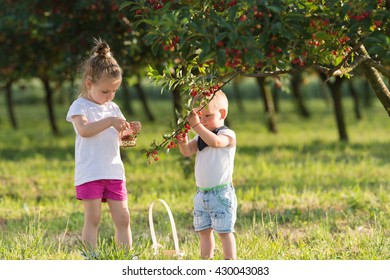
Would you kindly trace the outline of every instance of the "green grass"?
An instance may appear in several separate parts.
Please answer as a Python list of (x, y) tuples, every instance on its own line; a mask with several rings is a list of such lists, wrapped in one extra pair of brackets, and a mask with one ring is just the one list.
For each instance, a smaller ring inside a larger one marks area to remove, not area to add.
[[(231, 99), (228, 125), (237, 133), (237, 149), (234, 178), (239, 205), (236, 232), (239, 259), (390, 259), (390, 156), (389, 119), (378, 101), (372, 108), (364, 110), (364, 120), (358, 121), (353, 117), (350, 100), (345, 100), (345, 112), (350, 142), (340, 144), (331, 107), (320, 100), (307, 101), (313, 117), (301, 120), (290, 100), (282, 101), (278, 121), (279, 134), (272, 134), (267, 131), (261, 100), (254, 99), (244, 103), (245, 111), (240, 113), (238, 107)], [(16, 109), (21, 129), (15, 131), (8, 125), (3, 109), (0, 114), (0, 259), (81, 259), (82, 246), (79, 240), (83, 221), (82, 204), (74, 198), (73, 177), (73, 165), (74, 133), (70, 124), (64, 122), (67, 106), (56, 107), (62, 137), (53, 137), (50, 132), (44, 107), (38, 103), (33, 105), (21, 104)], [(112, 223), (107, 206), (103, 207), (98, 253), (100, 259), (131, 259), (135, 256), (141, 259), (168, 259), (165, 255), (153, 255), (148, 220), (148, 208), (151, 202), (158, 198), (164, 199), (170, 206), (175, 219), (181, 247), (185, 252), (184, 259), (200, 259), (198, 239), (192, 227), (192, 200), (195, 188), (191, 160), (185, 160), (176, 149), (161, 157), (160, 161), (149, 165), (141, 151), (168, 129), (173, 115), (170, 101), (150, 101), (157, 119), (155, 123), (146, 122), (139, 103), (134, 104), (139, 118), (144, 124), (136, 147), (124, 151), (134, 249), (128, 254), (114, 245)], [(158, 240), (168, 249), (174, 249), (168, 217), (162, 205), (156, 205), (154, 215)], [(223, 259), (223, 252), (217, 238), (216, 259)]]

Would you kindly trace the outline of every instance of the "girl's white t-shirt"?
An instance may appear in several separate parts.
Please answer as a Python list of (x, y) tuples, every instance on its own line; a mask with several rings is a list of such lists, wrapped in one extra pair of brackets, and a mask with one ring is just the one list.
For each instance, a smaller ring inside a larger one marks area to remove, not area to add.
[[(217, 148), (207, 147), (200, 151), (198, 150), (196, 154), (195, 167), (195, 173), (196, 185), (200, 188), (209, 188), (217, 186), (223, 184), (232, 182), (233, 173), (234, 165), (234, 161), (236, 146), (229, 147)], [(234, 131), (230, 129), (222, 129), (218, 131), (218, 135), (221, 134), (226, 135), (234, 139), (237, 139)], [(194, 139), (198, 141), (198, 135), (196, 135)]]
[(66, 117), (67, 121), (72, 123), (76, 134), (75, 147), (75, 165), (74, 184), (77, 186), (87, 182), (103, 179), (112, 179), (125, 180), (125, 175), (123, 163), (121, 159), (118, 131), (113, 126), (107, 129), (94, 136), (86, 138), (79, 135), (73, 121), (72, 116), (79, 115), (85, 116), (89, 122), (93, 122), (110, 117), (120, 117), (125, 119), (119, 107), (113, 102), (109, 102), (103, 105), (94, 103), (82, 97), (74, 101), (70, 107)]

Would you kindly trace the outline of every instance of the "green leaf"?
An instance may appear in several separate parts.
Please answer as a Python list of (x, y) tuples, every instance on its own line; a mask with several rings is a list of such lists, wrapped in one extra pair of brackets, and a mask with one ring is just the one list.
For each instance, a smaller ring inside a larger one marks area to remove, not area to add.
[(267, 7), (268, 9), (276, 14), (280, 14), (282, 10), (282, 6), (273, 6), (271, 5)]
[(189, 109), (188, 110), (192, 109), (191, 108), (192, 103), (193, 99), (191, 98), (190, 97), (187, 101), (186, 107), (187, 106)]
[(340, 64), (343, 60), (344, 59), (340, 56), (338, 56), (335, 60), (335, 64), (336, 66)]
[(151, 50), (154, 56), (157, 56), (158, 51), (160, 47), (159, 45), (155, 44), (153, 44), (151, 48)]
[(151, 75), (155, 76), (159, 75), (159, 72), (155, 69), (149, 64), (148, 67), (148, 74)]
[(119, 6), (119, 10), (121, 10), (130, 5), (134, 2), (132, 1), (126, 1), (124, 2)]
[(171, 90), (175, 89), (175, 88), (177, 85), (176, 80), (173, 80), (173, 79), (169, 81), (169, 86), (167, 87)]
[(237, 39), (238, 35), (236, 31), (231, 31), (228, 36), (230, 41), (233, 42), (235, 42)]
[(219, 49), (221, 50), (218, 50), (217, 55), (217, 62), (219, 67), (223, 68), (225, 66), (226, 58), (226, 54), (224, 50), (223, 49)]

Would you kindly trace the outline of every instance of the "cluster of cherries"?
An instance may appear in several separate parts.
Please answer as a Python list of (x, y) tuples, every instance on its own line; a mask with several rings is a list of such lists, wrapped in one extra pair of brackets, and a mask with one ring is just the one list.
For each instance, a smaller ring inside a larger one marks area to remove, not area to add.
[[(165, 3), (169, 1), (170, 0), (148, 0), (147, 2), (152, 6), (153, 10), (159, 10), (163, 8), (164, 4)], [(148, 12), (148, 9), (137, 9), (136, 12), (137, 15), (140, 15)]]
[(237, 0), (234, 0), (230, 1), (219, 1), (219, 2), (214, 4), (213, 6), (214, 10), (219, 11), (217, 12), (222, 12), (226, 9), (230, 7), (235, 6), (237, 4)]
[(253, 8), (254, 16), (254, 17), (258, 19), (263, 19), (266, 15), (269, 18), (273, 15), (269, 12), (266, 13), (266, 14), (263, 12), (258, 10), (257, 7), (255, 7)]
[(245, 49), (241, 51), (241, 50), (236, 49), (232, 48), (233, 49), (225, 48), (225, 53), (227, 58), (228, 58), (225, 63), (225, 66), (234, 68), (242, 66), (242, 54), (248, 51)]
[(301, 67), (303, 67), (307, 64), (305, 62), (298, 57), (295, 57), (291, 62), (293, 63), (291, 64), (297, 65)]
[(220, 89), (220, 85), (215, 85), (208, 89), (204, 90), (203, 88), (193, 88), (190, 90), (190, 94), (192, 97), (196, 97), (200, 92), (203, 96), (207, 97), (211, 96), (211, 95), (219, 89)]
[(154, 150), (151, 152), (148, 151), (146, 154), (147, 158), (149, 158), (150, 156), (155, 160), (153, 161), (157, 161), (159, 160), (158, 155), (158, 154), (157, 150)]
[(345, 35), (345, 36), (342, 37), (338, 40), (340, 44), (343, 44), (341, 45), (348, 43), (346, 42), (350, 41), (350, 38), (349, 37)]
[[(178, 146), (177, 141), (179, 138), (186, 137), (191, 128), (188, 122), (180, 123), (180, 127), (175, 132), (172, 136), (167, 139), (162, 143), (158, 145), (155, 145), (153, 149), (149, 151), (146, 151), (146, 156), (151, 164), (152, 161), (159, 161), (158, 152), (168, 141), (167, 148), (168, 151), (173, 148), (177, 148)], [(195, 98), (199, 93), (203, 97), (210, 96), (221, 88), (223, 84), (219, 83), (212, 86), (211, 85), (209, 89), (205, 90), (201, 87), (193, 87), (190, 91), (190, 95)], [(200, 115), (200, 111), (196, 114)]]
[(170, 0), (148, 0), (147, 2), (152, 6), (154, 10), (159, 10), (163, 8), (164, 4), (165, 3), (169, 1)]
[(174, 49), (179, 41), (180, 40), (178, 36), (175, 36), (170, 43), (166, 44), (167, 43), (162, 42), (163, 49), (166, 51), (174, 51)]
[(356, 20), (357, 21), (361, 21), (369, 17), (370, 16), (370, 12), (369, 11), (365, 11), (361, 13), (357, 14), (356, 15), (349, 11), (348, 14), (348, 16), (352, 19)]

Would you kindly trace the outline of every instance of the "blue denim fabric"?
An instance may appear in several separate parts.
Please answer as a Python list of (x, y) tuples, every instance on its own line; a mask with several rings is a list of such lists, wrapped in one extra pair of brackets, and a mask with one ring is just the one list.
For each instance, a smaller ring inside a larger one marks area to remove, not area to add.
[(227, 233), (234, 232), (234, 227), (236, 220), (237, 200), (234, 187), (230, 184), (223, 188), (215, 189), (208, 191), (202, 191), (199, 187), (196, 194), (194, 197), (194, 210), (193, 214), (194, 220), (193, 220), (195, 231), (199, 231), (212, 228), (219, 233)]

